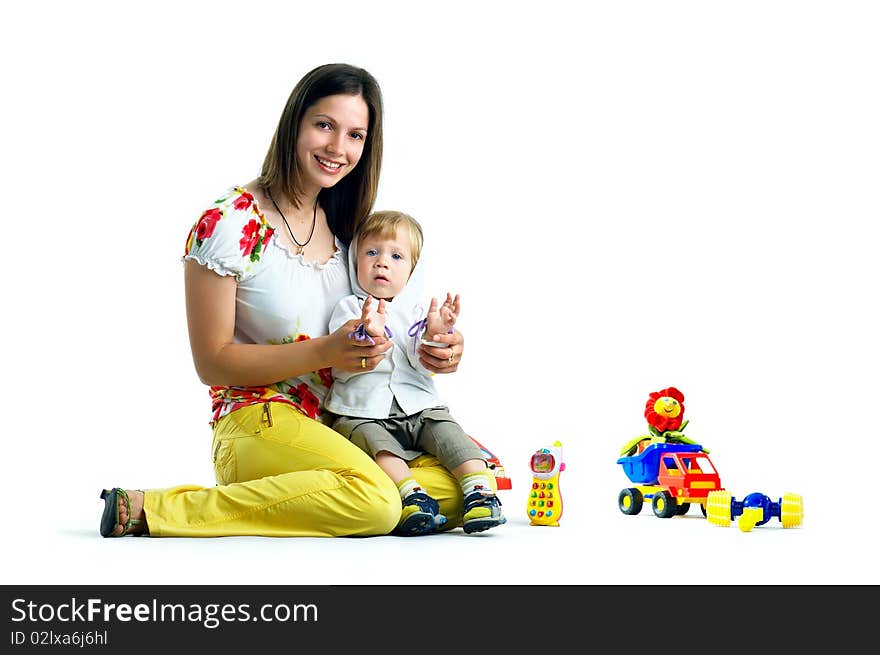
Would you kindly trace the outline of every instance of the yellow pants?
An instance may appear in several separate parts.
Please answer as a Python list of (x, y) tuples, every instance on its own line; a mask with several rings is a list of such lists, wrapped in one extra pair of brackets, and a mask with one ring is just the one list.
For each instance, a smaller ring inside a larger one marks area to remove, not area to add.
[[(330, 428), (281, 403), (265, 403), (236, 410), (215, 423), (213, 449), (217, 487), (185, 486), (145, 491), (144, 509), (150, 536), (206, 537), (248, 535), (269, 536), (365, 536), (389, 534), (397, 525), (402, 507), (396, 486), (368, 455)], [(456, 479), (430, 455), (409, 462), (416, 480), (436, 500), (449, 520), (444, 529), (460, 526), (463, 498)]]

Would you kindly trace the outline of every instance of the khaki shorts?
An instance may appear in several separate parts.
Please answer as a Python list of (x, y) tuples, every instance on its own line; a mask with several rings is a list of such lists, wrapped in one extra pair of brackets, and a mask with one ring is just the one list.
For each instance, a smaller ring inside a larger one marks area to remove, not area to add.
[(409, 416), (405, 415), (395, 400), (388, 419), (374, 419), (340, 416), (333, 422), (332, 427), (374, 458), (380, 451), (387, 451), (407, 461), (411, 461), (427, 453), (435, 456), (445, 468), (451, 471), (466, 461), (474, 459), (485, 461), (483, 452), (452, 417), (447, 407), (441, 406), (430, 408)]

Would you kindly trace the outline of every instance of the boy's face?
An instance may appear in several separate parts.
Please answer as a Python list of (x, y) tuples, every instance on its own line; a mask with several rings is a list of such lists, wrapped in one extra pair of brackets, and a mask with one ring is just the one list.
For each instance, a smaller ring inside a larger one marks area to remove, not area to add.
[(404, 289), (412, 270), (411, 246), (405, 228), (399, 226), (394, 239), (385, 239), (374, 234), (358, 240), (357, 263), (357, 276), (360, 286), (369, 294), (378, 299), (391, 300)]

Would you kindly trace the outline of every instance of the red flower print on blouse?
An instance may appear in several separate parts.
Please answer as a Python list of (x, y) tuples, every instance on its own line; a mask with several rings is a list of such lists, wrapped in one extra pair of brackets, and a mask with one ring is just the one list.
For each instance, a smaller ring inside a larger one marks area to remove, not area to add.
[(190, 229), (185, 246), (184, 255), (189, 254), (194, 245), (197, 248), (201, 246), (204, 241), (212, 236), (217, 223), (223, 216), (223, 212), (217, 208), (213, 208), (204, 212), (194, 226)]
[(330, 368), (322, 368), (318, 370), (318, 374), (324, 387), (330, 388), (333, 382), (332, 373)]
[(211, 237), (217, 223), (222, 217), (222, 211), (218, 208), (213, 208), (204, 212), (199, 221), (196, 228), (196, 239), (197, 245), (201, 245), (203, 241)]
[(253, 195), (247, 192), (243, 192), (238, 196), (233, 203), (233, 208), (237, 210), (245, 210), (249, 208), (253, 203), (254, 199)]
[(260, 223), (257, 219), (253, 218), (241, 229), (242, 237), (238, 244), (241, 248), (241, 254), (246, 257), (254, 252), (254, 250), (260, 242)]
[(274, 228), (267, 226), (265, 226), (266, 228), (263, 236), (261, 242), (261, 247), (264, 251), (266, 245), (271, 237), (274, 233)]
[(305, 383), (300, 383), (295, 389), (291, 389), (298, 397), (303, 411), (311, 418), (316, 418), (319, 408), (319, 402), (316, 396), (311, 391)]
[[(327, 367), (316, 370), (322, 386), (329, 388), (333, 382), (331, 368)], [(300, 342), (308, 340), (311, 338), (309, 335), (300, 333), (295, 337), (294, 342)]]
[(240, 240), (240, 248), (243, 256), (248, 257), (253, 261), (258, 261), (262, 250), (274, 232), (273, 228), (255, 219), (251, 219), (242, 229), (243, 236)]

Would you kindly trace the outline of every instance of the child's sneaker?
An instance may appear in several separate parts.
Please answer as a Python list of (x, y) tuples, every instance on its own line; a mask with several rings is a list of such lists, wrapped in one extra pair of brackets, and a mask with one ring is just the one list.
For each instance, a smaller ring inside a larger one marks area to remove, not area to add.
[(465, 499), (462, 526), (465, 533), (484, 531), (506, 523), (506, 519), (503, 515), (501, 508), (501, 501), (496, 495), (479, 492), (475, 492), (468, 495)]
[(403, 506), (399, 523), (394, 533), (405, 536), (415, 536), (429, 534), (447, 522), (447, 518), (440, 512), (437, 501), (423, 492), (412, 492), (403, 501)]

